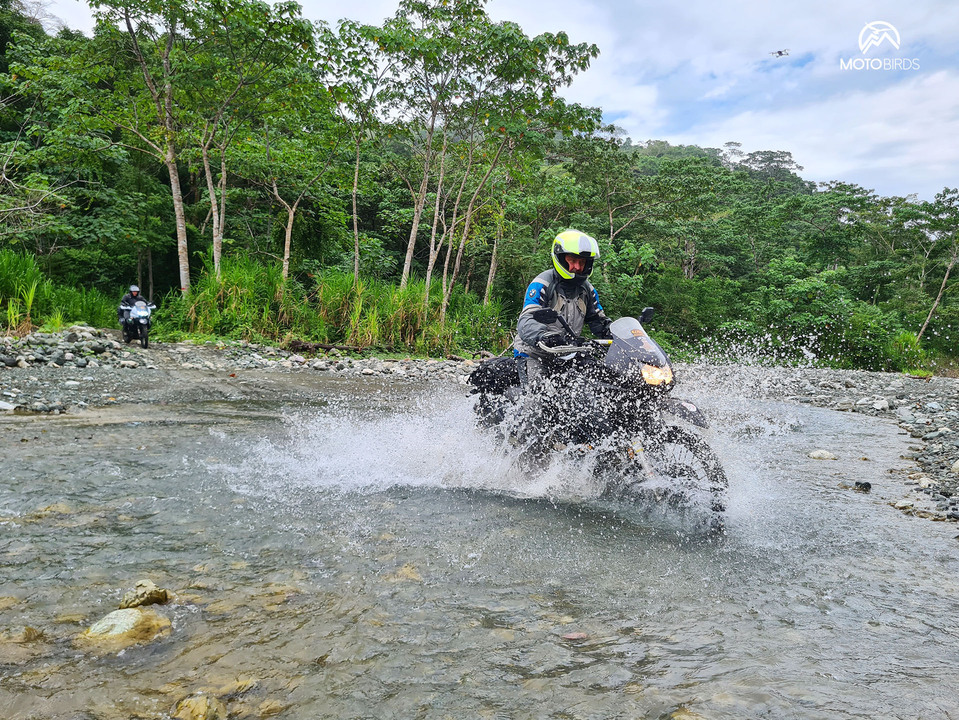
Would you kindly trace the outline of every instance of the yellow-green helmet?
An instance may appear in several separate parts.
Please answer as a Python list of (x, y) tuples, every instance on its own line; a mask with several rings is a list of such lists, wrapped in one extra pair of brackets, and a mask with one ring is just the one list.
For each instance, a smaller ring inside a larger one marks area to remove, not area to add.
[[(577, 230), (569, 229), (558, 234), (555, 238), (553, 243), (552, 256), (554, 267), (563, 279), (568, 280), (577, 279), (581, 282), (590, 276), (595, 259), (599, 257), (599, 249), (597, 241), (592, 237)], [(579, 256), (587, 260), (584, 271), (580, 273), (575, 273), (570, 270), (565, 257), (570, 254)]]

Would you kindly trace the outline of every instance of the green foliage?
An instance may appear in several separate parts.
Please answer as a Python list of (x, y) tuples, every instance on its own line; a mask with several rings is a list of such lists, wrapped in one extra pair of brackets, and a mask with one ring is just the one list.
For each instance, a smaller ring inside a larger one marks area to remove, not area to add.
[(66, 287), (52, 282), (42, 272), (32, 256), (5, 249), (0, 251), (0, 315), (8, 331), (19, 332), (28, 332), (35, 326), (43, 325), (61, 327), (73, 324), (86, 324), (96, 327), (102, 327), (114, 324), (119, 296), (114, 300), (95, 289)]
[[(479, 349), (504, 346), (510, 333), (499, 326), (499, 306), (482, 307), (474, 297), (462, 292), (455, 294), (447, 324), (441, 324), (423, 314), (424, 283), (415, 281), (402, 290), (393, 284), (369, 278), (355, 284), (353, 275), (334, 268), (304, 279), (305, 283), (291, 279), (284, 282), (278, 264), (266, 265), (244, 255), (224, 259), (219, 280), (208, 265), (185, 296), (172, 292), (157, 315), (156, 336), (159, 340), (192, 335), (274, 342), (296, 338), (313, 342), (406, 351), (424, 354), (446, 353), (461, 349)], [(439, 303), (440, 292), (432, 293)]]
[(929, 353), (922, 348), (916, 334), (904, 330), (887, 341), (886, 353), (891, 363), (895, 369), (913, 372), (920, 370), (927, 369), (930, 363)]

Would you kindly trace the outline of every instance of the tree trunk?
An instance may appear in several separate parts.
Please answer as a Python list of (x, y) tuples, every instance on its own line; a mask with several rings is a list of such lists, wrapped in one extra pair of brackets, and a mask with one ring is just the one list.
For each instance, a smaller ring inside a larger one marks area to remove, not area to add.
[(947, 267), (939, 291), (926, 319), (917, 335), (917, 341), (921, 339), (940, 303), (945, 291), (951, 272), (959, 258), (959, 244), (954, 249), (953, 254)]
[(180, 290), (185, 295), (189, 292), (190, 285), (189, 254), (184, 205), (177, 167), (172, 147), (167, 153), (165, 164), (169, 173), (175, 218), (180, 284)]
[[(225, 147), (221, 147), (221, 171), (218, 185), (219, 187), (219, 217), (218, 230), (214, 240), (214, 244), (217, 249), (222, 260), (222, 251), (223, 239), (225, 235), (225, 217), (227, 174), (225, 155), (226, 151)], [(219, 277), (219, 270), (217, 270), (217, 277)]]
[(352, 191), (352, 204), (354, 243), (354, 289), (358, 289), (359, 285), (360, 257), (360, 247), (358, 227), (358, 213), (357, 206), (358, 184), (360, 164), (360, 138), (357, 134), (356, 143), (356, 151), (354, 173)]
[(452, 274), (449, 281), (449, 285), (444, 289), (444, 296), (440, 311), (440, 325), (444, 324), (453, 286), (459, 271), (467, 239), (475, 209), (476, 201), (486, 184), (497, 164), (500, 156), (508, 141), (504, 139), (500, 144), (484, 176), (472, 196), (466, 210), (463, 229)]
[(445, 176), (445, 159), (447, 147), (447, 136), (444, 131), (443, 144), (441, 154), (439, 171), (436, 188), (436, 195), (433, 212), (428, 259), (425, 282), (424, 299), (424, 320), (428, 311), (433, 270), (441, 248), (446, 236), (447, 229), (443, 220), (444, 230), (437, 244), (437, 227), (442, 218), (442, 210), (441, 205)]
[(426, 153), (424, 161), (423, 175), (418, 192), (414, 200), (414, 215), (401, 277), (400, 290), (404, 289), (407, 284), (411, 269), (411, 265), (418, 229), (425, 204), (433, 155), (432, 148), (432, 142), (435, 130), (436, 115), (435, 108), (430, 121), (425, 141), (426, 147)]
[(285, 283), (289, 274), (289, 263), (291, 252), (291, 241), (296, 207), (283, 202), (288, 214), (287, 222), (285, 228), (285, 237), (282, 270), (282, 278)]
[(154, 282), (153, 273), (152, 248), (147, 247), (147, 254), (148, 277), (149, 287), (149, 299), (152, 303), (154, 299)]
[(407, 284), (411, 270), (411, 265), (415, 247), (415, 243), (421, 218), (425, 205), (427, 191), (429, 178), (429, 161), (427, 161), (418, 193), (414, 201), (414, 213), (400, 284), (400, 290), (404, 289)]
[(488, 306), (491, 299), (491, 292), (498, 264), (497, 252), (499, 242), (502, 236), (502, 227), (501, 223), (497, 223), (497, 227), (494, 239), (489, 271), (484, 296), (483, 306)]
[(209, 198), (210, 208), (209, 215), (212, 219), (212, 239), (213, 259), (215, 276), (219, 279), (221, 275), (220, 270), (221, 248), (220, 216), (218, 207), (216, 187), (214, 183), (209, 155), (209, 149), (206, 145), (201, 150), (202, 161)]

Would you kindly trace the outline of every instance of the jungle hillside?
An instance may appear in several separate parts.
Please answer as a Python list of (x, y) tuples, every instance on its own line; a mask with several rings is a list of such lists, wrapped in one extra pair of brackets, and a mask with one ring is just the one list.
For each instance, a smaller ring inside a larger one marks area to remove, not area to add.
[(561, 30), (531, 37), (516, 23), (491, 21), (483, 0), (404, 0), (381, 26), (343, 21), (334, 26), (305, 19), (298, 3), (249, 0), (90, 0), (97, 22), (92, 38), (67, 28), (51, 34), (36, 17), (34, 2), (0, 1), (0, 332), (19, 334), (77, 323), (115, 327), (117, 302), (132, 283), (157, 303), (156, 338), (341, 344), (386, 353), (446, 354), (507, 348), (528, 281), (550, 265), (551, 238), (568, 227), (594, 235), (602, 251), (591, 278), (611, 318), (657, 308), (652, 333), (678, 357), (801, 363), (891, 371), (949, 370), (958, 352), (959, 189), (945, 188), (933, 198), (887, 197), (843, 180), (810, 183), (787, 148), (745, 153), (734, 137), (721, 148), (671, 145), (663, 140), (631, 138), (603, 120), (603, 109), (566, 102), (562, 93), (575, 77), (587, 73), (600, 48)]

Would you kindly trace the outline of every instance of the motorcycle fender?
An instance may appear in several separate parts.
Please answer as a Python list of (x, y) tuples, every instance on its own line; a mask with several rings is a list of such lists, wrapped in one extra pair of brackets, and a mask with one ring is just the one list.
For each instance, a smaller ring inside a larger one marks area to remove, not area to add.
[(665, 403), (664, 410), (669, 413), (701, 428), (708, 428), (708, 423), (705, 416), (699, 408), (689, 401), (673, 398), (668, 398)]

